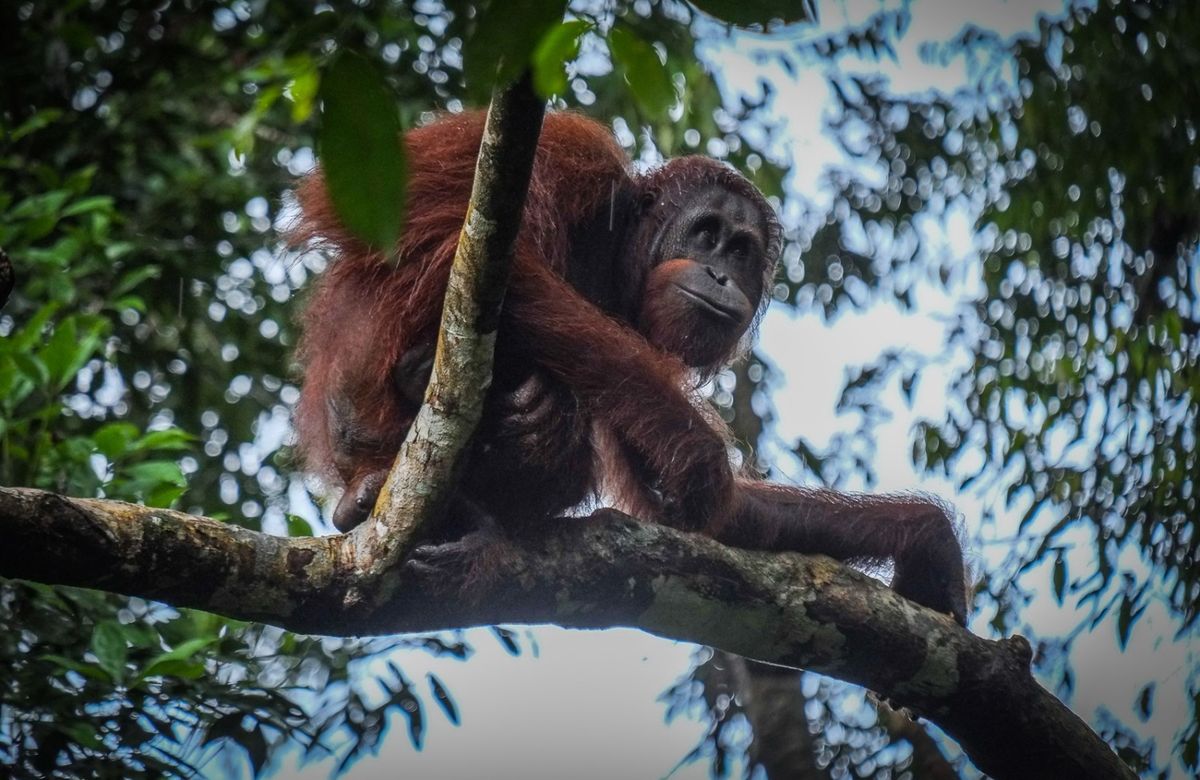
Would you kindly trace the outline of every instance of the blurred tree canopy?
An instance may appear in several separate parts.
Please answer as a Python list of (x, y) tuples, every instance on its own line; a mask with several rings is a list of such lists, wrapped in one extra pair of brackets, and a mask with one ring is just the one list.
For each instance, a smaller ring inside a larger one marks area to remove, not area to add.
[[(875, 428), (891, 417), (889, 387), (911, 402), (922, 379), (940, 384), (950, 375), (945, 417), (920, 421), (912, 436), (914, 464), (980, 497), (984, 516), (966, 519), (969, 532), (985, 528), (1008, 552), (978, 569), (976, 606), (998, 634), (1032, 633), (1021, 612), (1038, 597), (1070, 607), (1060, 634), (1036, 636), (1038, 671), (1068, 697), (1074, 688), (1072, 649), (1082, 635), (1104, 629), (1124, 649), (1145, 612), (1156, 605), (1168, 618), (1155, 624), (1156, 642), (1194, 642), (1200, 610), (1200, 513), (1197, 508), (1200, 365), (1200, 112), (1196, 76), (1200, 7), (1190, 3), (1101, 1), (1067, 4), (1063, 13), (1039, 19), (1037, 33), (1004, 40), (993, 31), (969, 25), (951, 40), (925, 44), (925, 60), (964, 67), (970, 86), (953, 93), (898, 93), (876, 64), (897, 59), (897, 42), (910, 34), (911, 6), (880, 10), (856, 27), (804, 36), (790, 51), (766, 46), (757, 58), (791, 73), (813, 66), (824, 68), (834, 105), (826, 125), (845, 159), (823, 174), (828, 200), (789, 192), (804, 215), (785, 254), (778, 296), (799, 310), (831, 318), (888, 301), (915, 312), (930, 288), (965, 302), (950, 321), (943, 352), (927, 356), (899, 346), (849, 375), (838, 409), (861, 423), (821, 448), (802, 438), (789, 446), (807, 473), (826, 484), (871, 476)], [(1148, 668), (1136, 701), (1111, 703), (1100, 730), (1144, 776), (1193, 775), (1200, 764), (1200, 671), (1191, 652), (1183, 671)], [(869, 774), (890, 762), (884, 726), (836, 716), (837, 686), (806, 679), (810, 725), (819, 730), (827, 767)], [(700, 704), (717, 724), (702, 751), (719, 775), (731, 770), (744, 708), (719, 681), (729, 661), (717, 655), (669, 693), (673, 710)], [(1186, 712), (1169, 742), (1139, 737), (1131, 723), (1152, 718), (1158, 688), (1169, 673), (1185, 688)], [(741, 439), (756, 442), (764, 431), (741, 384), (728, 397)], [(956, 223), (969, 226), (970, 242), (959, 246), (947, 236)]]
[[(567, 20), (516, 33), (523, 19), (501, 1), (329, 2), (313, 8), (271, 0), (176, 0), (151, 6), (118, 0), (7, 3), (0, 14), (0, 244), (15, 260), (18, 287), (0, 316), (0, 483), (167, 505), (296, 535), (314, 531), (295, 511), (313, 502), (289, 460), (286, 419), (298, 393), (289, 359), (298, 295), (325, 260), (279, 247), (276, 232), (289, 218), (288, 185), (314, 163), (323, 80), (336, 53), (352, 48), (382, 74), (404, 128), (440, 109), (459, 110), (486, 97), (485, 68), (523, 46), (542, 93), (610, 121), (635, 159), (701, 151), (728, 159), (770, 196), (803, 199), (785, 190), (770, 83), (754, 95), (728, 95), (697, 53), (706, 38), (725, 36), (747, 4), (663, 1), (573, 5)], [(1021, 518), (1008, 560), (979, 572), (979, 602), (997, 633), (1013, 630), (1047, 566), (1052, 597), (1081, 604), (1078, 628), (1042, 640), (1038, 669), (1070, 692), (1070, 644), (1080, 632), (1111, 624), (1123, 644), (1151, 602), (1166, 604), (1180, 636), (1195, 637), (1200, 585), (1195, 479), (1200, 308), (1196, 65), (1200, 9), (1191, 3), (1102, 1), (1041, 22), (1037, 36), (1007, 40), (975, 27), (927, 51), (929, 59), (967, 62), (973, 87), (957, 94), (898, 95), (872, 68), (908, 31), (909, 4), (877, 12), (863, 26), (797, 33), (794, 45), (762, 54), (790, 71), (822, 67), (835, 104), (828, 123), (848, 162), (827, 172), (830, 206), (809, 204), (787, 250), (775, 296), (798, 311), (830, 316), (888, 298), (911, 308), (925, 284), (968, 298), (951, 327), (943, 357), (894, 350), (850, 378), (840, 408), (866, 421), (855, 435), (869, 441), (885, 387), (895, 380), (909, 398), (920, 379), (948, 366), (954, 376), (946, 417), (922, 422), (912, 444), (916, 462), (986, 496), (987, 522), (1015, 510)], [(388, 695), (369, 696), (360, 669), (404, 646), (465, 658), (472, 650), (459, 635), (353, 642), (308, 638), (96, 593), (0, 581), (0, 759), (17, 777), (178, 775), (236, 743), (256, 774), (291, 740), (314, 757), (333, 752), (340, 769), (377, 746), (389, 717), (401, 717), (418, 746), (432, 713), (457, 721), (455, 700), (440, 679), (410, 680), (397, 664), (371, 664)], [(826, 684), (805, 683), (824, 767), (868, 775), (904, 766), (881, 727), (838, 717)], [(1142, 742), (1115, 720), (1104, 732), (1149, 774), (1167, 772), (1172, 752), (1193, 772), (1199, 764), (1200, 682), (1194, 669), (1186, 683), (1194, 712), (1173, 746)], [(673, 708), (704, 707), (715, 723), (707, 749), (716, 773), (732, 772), (728, 751), (746, 748), (720, 729), (741, 711), (736, 698), (704, 690), (707, 669), (670, 693)], [(765, 430), (750, 396), (764, 383), (770, 361), (757, 357), (718, 379), (712, 398), (749, 443)], [(858, 447), (815, 448), (800, 440), (794, 452), (817, 478), (832, 483), (869, 468)], [(974, 227), (969, 251), (953, 252), (927, 226), (964, 215)], [(790, 21), (811, 16), (809, 3), (768, 3), (766, 17)], [(1152, 672), (1139, 711), (1153, 709)], [(505, 646), (520, 650), (511, 632), (497, 629)]]
[[(1040, 22), (1036, 36), (1005, 40), (988, 30), (968, 27), (952, 40), (925, 48), (928, 60), (965, 63), (973, 86), (957, 94), (896, 95), (884, 79), (847, 68), (829, 75), (837, 109), (829, 125), (851, 163), (828, 174), (834, 201), (802, 253), (804, 283), (794, 289), (792, 301), (821, 303), (829, 315), (883, 296), (910, 307), (923, 284), (946, 288), (969, 299), (951, 324), (942, 356), (894, 350), (852, 377), (843, 394), (842, 407), (879, 421), (881, 391), (894, 379), (909, 398), (924, 372), (936, 367), (952, 374), (945, 418), (922, 421), (912, 437), (915, 463), (983, 496), (986, 524), (1015, 515), (1006, 560), (979, 573), (978, 602), (1000, 634), (1021, 626), (1021, 609), (1035, 593), (1075, 604), (1077, 624), (1044, 641), (1038, 663), (1066, 694), (1074, 684), (1068, 650), (1080, 633), (1108, 625), (1122, 647), (1151, 604), (1164, 606), (1178, 638), (1195, 637), (1200, 601), (1200, 514), (1197, 510), (1197, 417), (1200, 412), (1200, 148), (1196, 41), (1200, 35), (1200, 7), (1193, 3), (1101, 1)], [(1148, 771), (1168, 771), (1173, 752), (1192, 773), (1198, 767), (1200, 676), (1194, 666), (1185, 675), (1192, 711), (1172, 746), (1141, 743), (1115, 723), (1105, 731)], [(971, 248), (957, 251), (929, 225), (966, 217), (974, 222)], [(1155, 683), (1149, 679), (1136, 706), (1142, 719), (1153, 711)], [(848, 465), (834, 457), (818, 462), (814, 470), (827, 476), (845, 473)]]

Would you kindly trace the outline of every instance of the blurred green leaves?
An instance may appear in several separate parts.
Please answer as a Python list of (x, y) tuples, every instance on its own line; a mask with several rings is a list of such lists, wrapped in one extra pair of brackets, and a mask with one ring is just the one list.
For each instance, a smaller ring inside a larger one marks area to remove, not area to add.
[(572, 19), (554, 26), (541, 38), (534, 50), (531, 60), (534, 87), (542, 97), (563, 96), (567, 94), (568, 84), (566, 66), (579, 55), (583, 36), (594, 29), (593, 22), (581, 19)]
[(659, 54), (652, 45), (624, 26), (616, 26), (610, 32), (608, 42), (614, 65), (622, 75), (642, 111), (649, 117), (663, 117), (676, 101), (676, 92), (672, 77)]
[[(90, 166), (64, 177), (48, 180), (50, 187), (15, 201), (0, 214), (0, 237), (21, 263), (23, 282), (17, 293), (26, 315), (19, 326), (13, 323), (0, 345), (0, 484), (52, 485), (67, 482), (83, 496), (102, 490), (115, 497), (169, 507), (187, 488), (180, 467), (174, 460), (152, 460), (160, 451), (182, 451), (192, 438), (172, 427), (143, 435), (131, 423), (111, 423), (90, 434), (60, 424), (67, 409), (63, 397), (86, 366), (98, 364), (112, 331), (110, 313), (146, 309), (137, 293), (138, 284), (158, 274), (155, 267), (133, 269), (117, 277), (103, 296), (84, 300), (80, 294), (96, 278), (106, 274), (128, 245), (112, 239), (112, 232), (121, 221), (114, 197), (89, 193), (96, 170)], [(8, 138), (34, 140), (62, 117), (61, 112), (44, 110), (22, 124)], [(110, 658), (112, 645), (100, 635), (98, 651), (105, 650)], [(102, 455), (108, 465), (98, 470), (95, 455)], [(17, 158), (2, 159), (2, 166), (20, 165)], [(28, 305), (36, 296), (44, 301), (35, 308)]]
[(402, 230), (407, 176), (407, 163), (394, 95), (378, 70), (357, 54), (343, 53), (332, 63), (321, 82), (320, 92), (322, 105), (320, 144), (323, 174), (328, 192), (340, 219), (354, 234), (377, 251), (389, 254)]
[(565, 60), (570, 51), (570, 27), (564, 33), (562, 21), (567, 4), (564, 0), (493, 0), (480, 4), (472, 31), (463, 45), (463, 73), (469, 94), (477, 103), (487, 103), (494, 84), (511, 82), (532, 66), (535, 73), (540, 71), (542, 83), (553, 79), (549, 73)]
[[(1100, 629), (1124, 651), (1154, 632), (1155, 641), (1185, 641), (1200, 628), (1200, 267), (1200, 176), (1199, 115), (1192, 73), (1197, 66), (1200, 5), (1143, 0), (1069, 5), (1062, 17), (1042, 17), (1034, 34), (1007, 39), (973, 26), (926, 53), (943, 64), (960, 59), (972, 78), (970, 86), (954, 95), (897, 95), (883, 78), (832, 72), (834, 136), (855, 165), (829, 173), (835, 199), (813, 241), (796, 299), (816, 301), (831, 316), (868, 298), (855, 289), (910, 305), (914, 289), (931, 284), (970, 298), (949, 322), (946, 353), (963, 359), (919, 358), (916, 370), (948, 371), (952, 401), (945, 412), (917, 426), (912, 444), (915, 461), (980, 496), (985, 533), (1004, 540), (1004, 557), (980, 580), (980, 603), (999, 632), (1018, 627), (1026, 591), (1062, 603), (1066, 649), (1079, 634)], [(1200, 678), (1193, 672), (1186, 683), (1192, 707), (1172, 749), (1152, 741), (1130, 740), (1124, 749), (1138, 764), (1167, 775), (1170, 753), (1184, 758), (1186, 776), (1195, 775), (1200, 713)], [(948, 242), (927, 227), (963, 219), (973, 221), (968, 241)], [(1067, 689), (1074, 682), (1068, 653), (1058, 663), (1048, 654), (1041, 667)], [(889, 51), (877, 40), (849, 35), (843, 49)], [(879, 361), (881, 377), (903, 375), (904, 361), (892, 354)], [(907, 27), (882, 15), (862, 33)], [(869, 414), (873, 401), (856, 397), (847, 407)], [(1170, 620), (1142, 620), (1163, 606)]]
[(119, 625), (114, 621), (104, 621), (93, 626), (90, 648), (101, 669), (105, 671), (114, 682), (122, 682), (125, 675), (125, 666), (128, 654), (125, 638)]
[(817, 10), (814, 0), (689, 0), (697, 8), (719, 20), (734, 25), (746, 27), (753, 25), (767, 26), (771, 21), (777, 20), (786, 24), (796, 22), (817, 21)]

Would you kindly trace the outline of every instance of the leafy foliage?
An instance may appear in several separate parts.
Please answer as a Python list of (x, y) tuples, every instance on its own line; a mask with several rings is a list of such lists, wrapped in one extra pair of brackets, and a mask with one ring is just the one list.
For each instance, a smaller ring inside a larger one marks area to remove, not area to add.
[(548, 69), (561, 67), (562, 61), (549, 61), (543, 43), (564, 36), (562, 19), (567, 5), (564, 0), (507, 0), (481, 3), (476, 20), (463, 48), (463, 67), (465, 79), (476, 101), (486, 102), (494, 82), (511, 82), (520, 76), (533, 62), (544, 81)]
[[(1027, 506), (1023, 526), (1045, 517), (1044, 508), (1054, 505), (1057, 518), (1029, 557), (1037, 560), (1077, 518), (1094, 524), (1098, 569), (1073, 580), (1069, 591), (1098, 599), (1117, 570), (1116, 553), (1127, 542), (1135, 542), (1170, 582), (1170, 600), (1186, 629), (1194, 624), (1200, 590), (1194, 486), (1196, 452), (1195, 249), (1199, 226), (1194, 219), (1197, 153), (1190, 82), (1172, 75), (1193, 65), (1189, 36), (1200, 22), (1189, 6), (1103, 3), (1096, 12), (1080, 11), (1059, 24), (1045, 23), (1039, 40), (1018, 42), (1011, 51), (1018, 75), (1015, 92), (987, 79), (981, 95), (916, 102), (886, 95), (878, 83), (856, 79), (842, 91), (844, 139), (868, 131), (865, 147), (892, 174), (881, 188), (846, 177), (841, 200), (867, 231), (889, 236), (892, 265), (922, 261), (913, 221), (925, 210), (944, 211), (960, 198), (979, 208), (977, 241), (982, 246), (984, 291), (977, 306), (963, 315), (951, 338), (976, 358), (958, 379), (966, 413), (925, 427), (916, 442), (917, 458), (931, 468), (951, 469), (970, 451), (985, 455), (966, 480), (994, 480), (1018, 470), (1008, 498)], [(1136, 112), (1106, 95), (1131, 93), (1144, 103)], [(979, 32), (967, 31), (947, 52), (979, 44)], [(858, 270), (847, 262), (847, 279)]]
[(649, 114), (663, 113), (674, 104), (675, 90), (670, 74), (664, 67), (659, 55), (651, 45), (623, 26), (615, 26), (609, 34), (609, 47), (615, 64), (627, 82), (641, 109)]
[[(1196, 499), (1200, 308), (1197, 304), (1199, 148), (1194, 73), (1200, 14), (1194, 4), (1103, 1), (1054, 20), (1042, 19), (1037, 36), (1007, 41), (970, 26), (952, 41), (926, 49), (932, 60), (965, 60), (974, 87), (957, 95), (897, 95), (878, 77), (831, 71), (831, 86), (839, 107), (831, 126), (851, 163), (828, 174), (835, 198), (811, 240), (792, 300), (833, 314), (883, 296), (909, 307), (923, 284), (974, 293), (951, 324), (945, 355), (932, 357), (894, 350), (850, 379), (842, 408), (862, 413), (864, 438), (880, 417), (879, 392), (897, 378), (906, 395), (932, 368), (954, 375), (946, 417), (920, 424), (913, 439), (914, 459), (1020, 518), (1007, 562), (984, 575), (978, 588), (999, 632), (1013, 630), (1031, 573), (1044, 571), (1051, 596), (1077, 609), (1082, 621), (1060, 640), (1043, 640), (1042, 668), (1068, 693), (1073, 683), (1069, 651), (1075, 636), (1104, 624), (1122, 648), (1153, 601), (1165, 603), (1180, 637), (1194, 634), (1200, 614), (1200, 531)], [(975, 220), (971, 247), (954, 249), (928, 224), (966, 216)], [(1142, 765), (1161, 769), (1165, 761), (1112, 722), (1105, 731)], [(1178, 735), (1178, 756), (1194, 771), (1200, 710)], [(855, 465), (816, 456), (813, 467), (828, 475)], [(1187, 684), (1194, 700), (1200, 681), (1193, 673)], [(1138, 703), (1150, 713), (1154, 699), (1146, 695)], [(983, 286), (968, 286), (977, 270)]]
[[(189, 775), (215, 754), (230, 762), (237, 747), (256, 775), (268, 764), (271, 752), (289, 740), (299, 744), (305, 756), (322, 757), (351, 737), (340, 763), (345, 768), (361, 755), (377, 748), (388, 711), (409, 714), (417, 695), (433, 697), (450, 720), (456, 720), (453, 703), (440, 680), (431, 676), (422, 687), (409, 682), (393, 663), (379, 684), (407, 692), (378, 701), (365, 695), (358, 667), (412, 648), (464, 658), (471, 651), (455, 637), (342, 642), (287, 634), (274, 629), (240, 624), (197, 612), (181, 612), (135, 599), (121, 602), (103, 594), (11, 582), (0, 584), (0, 625), (22, 628), (0, 635), (0, 653), (8, 660), (6, 680), (0, 692), (0, 758), (16, 777), (74, 776), (116, 776), (133, 778)], [(419, 746), (425, 723), (418, 719), (411, 726), (412, 737)]]

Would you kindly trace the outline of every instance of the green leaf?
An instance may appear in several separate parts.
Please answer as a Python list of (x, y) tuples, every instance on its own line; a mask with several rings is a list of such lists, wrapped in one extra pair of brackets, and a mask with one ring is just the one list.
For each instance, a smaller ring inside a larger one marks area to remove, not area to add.
[(158, 265), (146, 265), (131, 270), (123, 274), (113, 288), (111, 293), (113, 297), (120, 297), (130, 292), (144, 281), (151, 278), (158, 278), (163, 268)]
[(148, 663), (138, 676), (139, 680), (158, 675), (169, 676), (182, 676), (188, 679), (193, 679), (200, 675), (191, 676), (192, 669), (198, 668), (203, 675), (204, 669), (203, 664), (193, 660), (193, 656), (220, 640), (217, 636), (196, 638), (186, 641), (169, 651), (159, 654)]
[(1057, 554), (1054, 564), (1052, 577), (1053, 583), (1053, 590), (1056, 601), (1061, 605), (1064, 597), (1066, 584), (1067, 570), (1065, 559), (1061, 550)]
[(817, 18), (816, 9), (811, 0), (690, 0), (697, 8), (719, 20), (734, 25), (743, 27), (757, 24), (765, 27), (769, 21), (778, 20), (787, 23), (808, 21), (815, 22)]
[(56, 221), (64, 204), (72, 193), (66, 190), (56, 190), (29, 196), (18, 203), (7, 215), (7, 219), (11, 220), (26, 219), (33, 219), (41, 217), (51, 217)]
[[(138, 248), (134, 243), (125, 241), (113, 241), (104, 247), (104, 257), (109, 260), (113, 261), (117, 260)], [(146, 274), (148, 276), (158, 276), (161, 270), (160, 266), (151, 266), (146, 270), (153, 271)]]
[(39, 351), (39, 356), (45, 364), (54, 387), (57, 390), (65, 386), (79, 370), (98, 350), (101, 345), (100, 333), (106, 326), (105, 322), (97, 318), (69, 317), (60, 322), (49, 342)]
[(96, 448), (109, 459), (116, 459), (126, 452), (130, 444), (138, 434), (138, 428), (129, 422), (114, 422), (102, 426), (92, 437)]
[(118, 312), (126, 310), (132, 310), (144, 314), (147, 310), (147, 306), (144, 299), (135, 295), (127, 295), (112, 301), (108, 308)]
[(387, 251), (393, 246), (401, 231), (405, 204), (406, 162), (399, 118), (394, 97), (380, 73), (364, 59), (347, 52), (339, 57), (324, 76), (321, 87), (323, 107), (320, 145), (326, 185), (337, 214), (348, 229), (375, 249)]
[(113, 207), (114, 199), (108, 196), (93, 196), (73, 202), (62, 211), (61, 217), (67, 217), (74, 216), (101, 209), (109, 210)]
[(71, 316), (58, 323), (49, 341), (39, 352), (39, 356), (45, 365), (51, 380), (61, 380), (71, 364), (75, 355), (77, 327), (76, 319)]
[(255, 132), (259, 122), (259, 118), (256, 113), (250, 112), (237, 119), (230, 131), (231, 142), (234, 152), (238, 155), (243, 156), (248, 155), (254, 150)]
[(165, 450), (185, 450), (189, 448), (191, 443), (196, 440), (196, 437), (178, 428), (167, 428), (167, 429), (149, 432), (136, 441), (130, 449), (134, 451)]
[(300, 537), (313, 536), (313, 530), (309, 522), (302, 517), (294, 514), (287, 514), (287, 526), (288, 536), (295, 537)]
[(12, 362), (16, 369), (24, 376), (30, 380), (37, 386), (43, 386), (49, 384), (50, 374), (44, 362), (36, 356), (27, 353), (17, 352), (11, 356)]
[(55, 654), (46, 654), (38, 656), (39, 660), (55, 664), (63, 669), (75, 672), (83, 676), (93, 680), (108, 682), (110, 678), (104, 671), (95, 665)]
[(90, 644), (90, 648), (97, 658), (99, 666), (107, 672), (113, 680), (120, 681), (124, 676), (127, 648), (125, 638), (119, 625), (112, 621), (104, 621), (95, 626)]
[(1153, 702), (1156, 685), (1153, 682), (1143, 686), (1137, 698), (1136, 709), (1139, 716), (1144, 723), (1152, 716), (1154, 707)]
[(10, 337), (8, 342), (14, 350), (19, 352), (28, 350), (41, 340), (44, 329), (51, 318), (58, 311), (60, 304), (56, 302), (51, 302), (41, 307), (28, 321), (25, 326)]
[(585, 20), (569, 20), (555, 26), (544, 35), (534, 50), (531, 61), (534, 87), (540, 95), (546, 98), (556, 95), (565, 95), (568, 88), (566, 65), (578, 57), (583, 36), (594, 27), (592, 23)]
[(255, 104), (253, 111), (256, 119), (260, 119), (267, 114), (275, 103), (283, 93), (283, 87), (279, 85), (272, 85), (261, 90)]
[(205, 675), (206, 669), (204, 665), (197, 662), (178, 659), (172, 659), (157, 664), (152, 672), (147, 672), (144, 676), (156, 676), (190, 680), (199, 679)]
[(156, 485), (167, 484), (181, 487), (186, 486), (186, 481), (178, 464), (174, 461), (154, 460), (129, 466), (125, 471), (131, 479)]
[(147, 506), (159, 508), (168, 508), (172, 506), (176, 500), (182, 496), (187, 490), (187, 486), (163, 485), (159, 485), (145, 492), (143, 501)]
[(10, 141), (14, 142), (47, 126), (58, 120), (62, 116), (63, 112), (57, 109), (48, 109), (37, 112), (13, 131), (9, 137)]
[(90, 189), (98, 168), (97, 164), (93, 163), (85, 166), (70, 174), (64, 182), (65, 187), (74, 193), (80, 195)]
[(535, 50), (541, 45), (544, 36), (562, 20), (567, 5), (566, 0), (493, 0), (480, 11), (474, 27), (463, 46), (463, 72), (469, 94), (478, 101), (485, 102), (494, 84), (512, 82), (532, 63)]
[(97, 734), (94, 726), (87, 722), (78, 721), (67, 723), (56, 723), (54, 727), (77, 743), (93, 750), (101, 750), (104, 746)]
[(435, 700), (450, 721), (456, 725), (459, 723), (459, 714), (453, 698), (444, 684), (436, 675), (429, 673), (427, 677)]
[(289, 85), (288, 92), (293, 103), (291, 111), (292, 122), (299, 123), (306, 121), (313, 111), (320, 86), (320, 73), (314, 66), (309, 68), (297, 74)]
[(1128, 597), (1122, 597), (1118, 610), (1117, 623), (1117, 632), (1120, 647), (1123, 651), (1127, 645), (1134, 621), (1133, 606), (1132, 600)]
[(612, 29), (609, 36), (609, 46), (615, 66), (619, 68), (630, 87), (634, 98), (643, 112), (650, 116), (663, 116), (676, 103), (676, 90), (670, 74), (654, 47), (624, 26), (617, 26)]

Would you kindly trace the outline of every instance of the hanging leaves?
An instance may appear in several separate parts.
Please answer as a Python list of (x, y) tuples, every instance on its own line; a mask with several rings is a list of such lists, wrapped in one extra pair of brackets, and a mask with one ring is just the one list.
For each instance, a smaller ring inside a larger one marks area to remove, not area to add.
[(594, 27), (590, 21), (576, 19), (566, 21), (554, 27), (544, 35), (534, 50), (531, 62), (534, 87), (540, 95), (547, 98), (565, 94), (568, 86), (566, 66), (578, 56), (583, 36)]
[(474, 28), (463, 45), (463, 71), (468, 93), (476, 102), (485, 103), (494, 84), (511, 82), (530, 66), (545, 37), (557, 34), (566, 9), (566, 0), (506, 0), (488, 3), (478, 14)]
[(615, 26), (609, 34), (608, 42), (614, 65), (622, 74), (641, 110), (651, 116), (663, 116), (676, 102), (676, 90), (669, 71), (653, 46), (625, 26)]
[(381, 74), (363, 58), (346, 52), (337, 58), (322, 80), (320, 93), (323, 106), (319, 141), (326, 186), (338, 216), (349, 230), (373, 248), (385, 252), (393, 246), (403, 225), (407, 165), (401, 134), (401, 125), (393, 96)]

